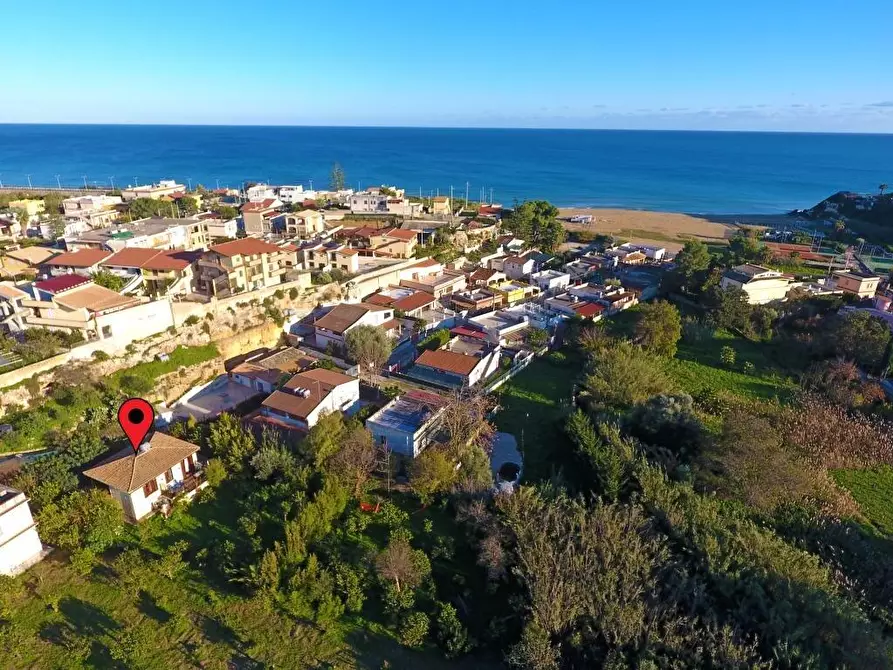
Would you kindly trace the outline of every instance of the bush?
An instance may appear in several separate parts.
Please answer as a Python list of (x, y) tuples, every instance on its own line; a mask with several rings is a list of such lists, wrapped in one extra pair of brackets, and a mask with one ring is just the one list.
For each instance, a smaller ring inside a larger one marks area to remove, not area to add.
[(453, 658), (469, 651), (472, 646), (467, 631), (459, 620), (455, 607), (447, 603), (442, 603), (436, 621), (438, 642), (447, 658)]
[(289, 297), (291, 300), (295, 300), (299, 297), (299, 293), (298, 288), (294, 287), (289, 290)]
[(108, 361), (111, 358), (109, 354), (102, 350), (96, 350), (92, 353), (92, 357), (95, 361), (100, 362)]
[(755, 367), (753, 363), (749, 361), (745, 361), (742, 366), (742, 373), (749, 375), (754, 375)]
[(413, 648), (417, 648), (423, 645), (428, 633), (430, 622), (428, 616), (422, 612), (415, 611), (408, 614), (404, 617), (400, 625), (399, 634), (401, 643), (405, 646)]
[(560, 351), (553, 351), (546, 356), (546, 360), (551, 364), (557, 367), (564, 367), (568, 363), (566, 354)]
[(191, 326), (195, 325), (199, 323), (200, 319), (197, 315), (191, 315), (183, 322), (187, 326)]
[(734, 349), (730, 346), (723, 346), (721, 349), (720, 356), (722, 364), (729, 368), (734, 367), (736, 360), (736, 353)]
[(446, 345), (450, 340), (450, 332), (446, 329), (438, 329), (422, 340), (416, 345), (419, 352), (427, 350), (434, 351), (439, 349)]
[(280, 289), (276, 289), (273, 294), (273, 295), (276, 299), (280, 300), (284, 298), (284, 292)]

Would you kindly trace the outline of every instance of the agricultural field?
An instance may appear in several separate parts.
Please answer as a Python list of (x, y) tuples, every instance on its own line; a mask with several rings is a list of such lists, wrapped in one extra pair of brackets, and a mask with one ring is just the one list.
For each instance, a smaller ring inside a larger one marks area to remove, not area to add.
[(859, 505), (862, 512), (876, 530), (886, 535), (893, 535), (893, 467), (887, 466), (879, 466), (875, 468), (860, 470), (836, 470), (831, 473), (838, 485), (848, 490)]

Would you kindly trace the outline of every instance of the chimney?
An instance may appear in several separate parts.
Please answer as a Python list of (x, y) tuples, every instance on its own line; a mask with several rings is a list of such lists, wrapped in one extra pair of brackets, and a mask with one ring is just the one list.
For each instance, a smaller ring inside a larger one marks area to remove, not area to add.
[(150, 442), (146, 441), (139, 446), (139, 451), (140, 453), (144, 453), (148, 452), (151, 448), (151, 446)]

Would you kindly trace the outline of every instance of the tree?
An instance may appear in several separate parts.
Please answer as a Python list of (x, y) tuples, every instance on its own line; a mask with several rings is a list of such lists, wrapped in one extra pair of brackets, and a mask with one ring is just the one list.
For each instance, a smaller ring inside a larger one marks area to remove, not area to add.
[(526, 340), (527, 344), (535, 349), (540, 349), (548, 344), (549, 340), (548, 332), (543, 329), (534, 327), (529, 327), (526, 332)]
[(350, 430), (342, 442), (341, 448), (332, 458), (330, 464), (330, 471), (335, 474), (348, 480), (353, 489), (355, 497), (359, 497), (365, 484), (374, 471), (376, 464), (376, 458), (372, 435), (369, 431), (360, 425)]
[(257, 449), (257, 443), (251, 432), (243, 426), (239, 419), (229, 413), (223, 412), (211, 426), (208, 440), (208, 444), (213, 455), (223, 463), (227, 471), (231, 473), (240, 473), (244, 468), (248, 459)]
[(828, 345), (835, 355), (849, 359), (872, 371), (878, 371), (884, 359), (886, 350), (890, 342), (891, 332), (884, 321), (863, 310), (853, 310), (838, 315), (831, 322), (827, 336)]
[(184, 196), (175, 201), (180, 214), (188, 216), (198, 213), (199, 209), (198, 202), (196, 198), (189, 196)]
[(670, 358), (675, 356), (678, 342), (682, 334), (681, 318), (678, 309), (670, 303), (665, 301), (655, 301), (640, 306), (635, 327), (636, 340), (647, 350), (655, 354)]
[(424, 612), (414, 611), (407, 614), (401, 623), (399, 632), (401, 643), (405, 646), (413, 648), (421, 647), (427, 637), (430, 623), (429, 617)]
[(658, 362), (648, 353), (626, 341), (620, 341), (613, 348), (598, 350), (591, 355), (592, 371), (585, 379), (583, 386), (590, 400), (597, 406), (612, 409), (625, 409), (632, 405), (640, 403), (657, 394), (671, 392), (673, 385)]
[(330, 190), (335, 191), (340, 191), (345, 188), (346, 180), (344, 171), (338, 162), (333, 164), (330, 176)]
[(223, 204), (218, 204), (213, 207), (213, 211), (219, 215), (224, 220), (229, 220), (237, 218), (239, 215), (239, 210), (235, 207)]
[(45, 505), (38, 515), (42, 539), (47, 543), (71, 551), (79, 549), (87, 549), (97, 554), (105, 550), (113, 543), (123, 530), (123, 513), (121, 507), (104, 491), (97, 489), (86, 491), (76, 491), (56, 502)]
[(422, 551), (413, 549), (405, 538), (395, 538), (390, 541), (387, 546), (377, 557), (375, 563), (376, 572), (382, 580), (392, 582), (397, 592), (401, 592), (407, 589), (411, 590), (421, 584), (422, 580), (430, 574), (431, 567), (427, 557)]
[(699, 240), (688, 240), (674, 259), (676, 270), (686, 281), (691, 281), (696, 274), (706, 271), (709, 267), (711, 258), (708, 247), (704, 243)]
[(345, 341), (349, 355), (357, 364), (361, 375), (367, 374), (371, 385), (375, 376), (386, 363), (392, 349), (392, 342), (382, 328), (368, 325), (362, 325), (348, 331), (345, 337)]
[(445, 450), (432, 445), (414, 459), (411, 468), (410, 482), (413, 489), (419, 496), (422, 501), (427, 503), (436, 494), (448, 490), (456, 478), (455, 462), (451, 460)]
[(133, 220), (154, 217), (172, 217), (175, 215), (177, 208), (173, 203), (149, 198), (138, 198), (130, 202), (128, 211)]
[(109, 289), (116, 292), (120, 292), (124, 288), (125, 280), (119, 276), (108, 270), (101, 270), (92, 274), (91, 277), (95, 284)]
[(467, 631), (459, 619), (456, 608), (448, 603), (441, 603), (440, 610), (436, 619), (437, 639), (447, 658), (454, 658), (469, 651), (472, 646)]
[(317, 422), (311, 429), (301, 446), (302, 450), (319, 466), (326, 462), (340, 450), (346, 431), (344, 417), (341, 412), (335, 411), (321, 415)]
[(716, 286), (711, 290), (708, 301), (713, 319), (717, 327), (742, 333), (748, 333), (750, 329), (753, 306), (749, 303), (747, 293), (740, 288), (736, 287), (723, 288)]
[(546, 252), (552, 252), (564, 241), (566, 234), (563, 224), (557, 219), (559, 212), (557, 208), (547, 201), (543, 200), (527, 201), (517, 207), (505, 220), (504, 227), (509, 231), (517, 235), (533, 246), (537, 246)]
[(748, 230), (740, 232), (733, 237), (729, 243), (728, 252), (732, 264), (749, 263), (747, 262), (765, 263), (770, 261), (772, 257), (772, 252), (766, 245), (761, 242), (757, 235), (756, 231)]

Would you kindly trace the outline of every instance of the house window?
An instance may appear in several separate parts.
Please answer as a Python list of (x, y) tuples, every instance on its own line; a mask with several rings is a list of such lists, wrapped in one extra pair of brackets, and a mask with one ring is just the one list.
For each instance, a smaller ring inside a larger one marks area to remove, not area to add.
[(169, 469), (165, 474), (165, 483), (169, 483), (173, 480), (173, 476), (172, 469)]
[(148, 497), (150, 495), (158, 490), (158, 485), (156, 479), (152, 479), (143, 486), (143, 490), (144, 496)]
[(189, 464), (189, 459), (184, 459), (182, 462), (181, 467), (184, 475), (190, 471)]

